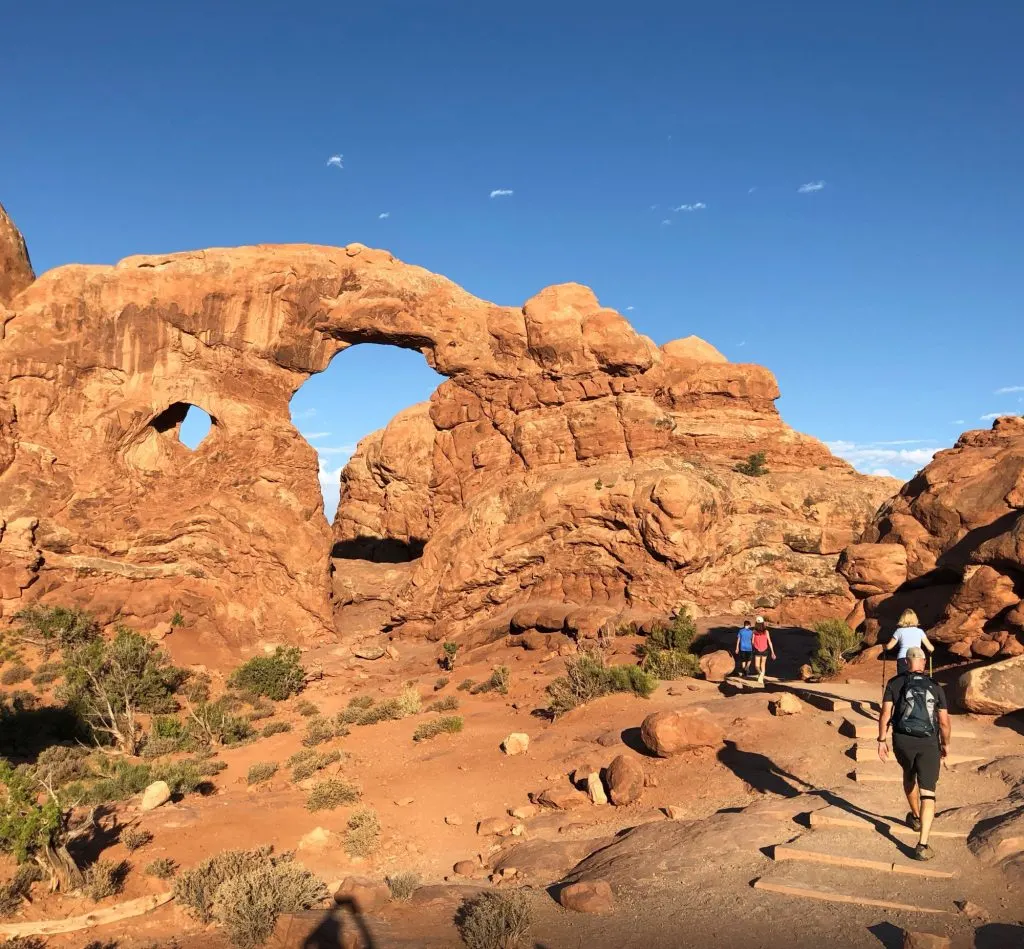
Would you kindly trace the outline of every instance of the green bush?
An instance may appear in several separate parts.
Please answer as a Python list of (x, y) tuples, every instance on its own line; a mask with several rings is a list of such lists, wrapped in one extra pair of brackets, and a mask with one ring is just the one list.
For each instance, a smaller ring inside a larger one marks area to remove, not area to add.
[(507, 695), (511, 678), (511, 673), (509, 668), (505, 666), (498, 666), (493, 669), (490, 677), (486, 680), (473, 686), (470, 690), (471, 694), (478, 694), (492, 691), (496, 691), (503, 695)]
[(319, 714), (319, 707), (314, 703), (307, 700), (302, 700), (295, 707), (296, 710), (301, 716), (306, 717), (314, 716)]
[(100, 860), (87, 868), (85, 872), (85, 883), (82, 888), (84, 895), (95, 902), (120, 893), (123, 889), (125, 878), (130, 869), (130, 865), (125, 861), (118, 863), (104, 860)]
[(441, 700), (435, 702), (430, 705), (427, 710), (429, 712), (445, 712), (458, 710), (459, 706), (459, 700), (454, 696), (449, 696)]
[(51, 684), (61, 677), (60, 668), (48, 663), (43, 666), (39, 667), (31, 677), (32, 684), (37, 688), (42, 688)]
[(549, 698), (548, 710), (555, 717), (595, 699), (614, 692), (631, 692), (646, 699), (657, 686), (657, 678), (637, 666), (607, 666), (599, 652), (589, 651), (566, 661), (566, 675), (556, 678), (547, 688)]
[(742, 474), (753, 477), (759, 477), (769, 473), (766, 463), (766, 457), (765, 452), (759, 451), (748, 456), (746, 461), (738, 463), (734, 466), (734, 470)]
[(339, 737), (339, 728), (345, 733), (345, 726), (324, 717), (316, 717), (309, 721), (304, 735), (302, 739), (302, 744), (307, 747), (313, 747)]
[(292, 727), (290, 723), (283, 721), (274, 721), (265, 725), (261, 733), (263, 738), (268, 738), (274, 735), (290, 732)]
[(441, 676), (436, 679), (433, 686), (433, 689), (435, 692), (444, 689), (448, 684), (450, 680), (448, 676)]
[(20, 611), (13, 618), (22, 624), (16, 634), (19, 640), (37, 646), (49, 657), (54, 651), (77, 647), (99, 638), (99, 627), (91, 615), (81, 609), (35, 605)]
[(309, 871), (285, 857), (269, 860), (241, 874), (228, 878), (217, 888), (212, 907), (213, 916), (225, 931), (231, 944), (239, 949), (254, 949), (265, 944), (272, 935), (280, 915), (311, 909), (324, 901), (329, 895), (326, 886)]
[(429, 722), (422, 723), (415, 730), (413, 734), (413, 741), (419, 741), (428, 740), (443, 733), (457, 733), (462, 731), (464, 723), (462, 716), (444, 716)]
[(389, 720), (399, 720), (419, 712), (421, 708), (421, 699), (417, 690), (411, 687), (405, 689), (399, 696), (390, 698), (368, 708), (356, 719), (355, 724), (362, 725), (370, 725)]
[(387, 876), (385, 880), (393, 899), (400, 902), (405, 902), (410, 900), (416, 889), (420, 886), (421, 876), (414, 872), (403, 872), (403, 873)]
[(447, 671), (451, 671), (455, 668), (459, 646), (456, 642), (446, 641), (442, 645), (442, 655), (438, 661), (441, 668)]
[(167, 880), (173, 878), (177, 871), (177, 865), (173, 859), (166, 857), (152, 860), (144, 869), (144, 874), (163, 880)]
[(360, 790), (354, 785), (341, 779), (334, 778), (326, 780), (315, 785), (310, 792), (306, 806), (309, 811), (314, 812), (324, 810), (331, 810), (339, 806), (357, 803), (361, 796)]
[(237, 669), (229, 680), (229, 685), (254, 695), (264, 696), (276, 701), (282, 701), (302, 690), (305, 680), (305, 671), (300, 663), (301, 651), (296, 647), (277, 647), (273, 655), (252, 658)]
[(26, 681), (32, 674), (31, 670), (21, 662), (8, 666), (0, 674), (0, 684), (7, 685), (14, 685)]
[(232, 703), (230, 697), (225, 696), (214, 702), (205, 702), (188, 710), (191, 720), (189, 724), (189, 735), (200, 744), (234, 745), (253, 737), (254, 730), (250, 721), (243, 717), (232, 714)]
[(176, 902), (193, 918), (204, 924), (209, 924), (214, 920), (213, 911), (214, 899), (218, 889), (226, 880), (241, 876), (273, 861), (272, 848), (266, 847), (255, 850), (246, 851), (240, 850), (224, 851), (181, 873), (176, 878), (173, 891)]
[(381, 828), (378, 816), (374, 810), (369, 808), (362, 808), (354, 812), (348, 820), (345, 838), (345, 849), (350, 857), (367, 857), (376, 851), (379, 845), (380, 832)]
[(329, 752), (317, 752), (311, 749), (307, 749), (291, 756), (287, 763), (292, 770), (292, 781), (299, 782), (305, 780), (317, 772), (341, 760), (341, 752), (335, 749)]
[(55, 745), (45, 749), (38, 755), (32, 774), (41, 783), (57, 789), (70, 783), (87, 777), (90, 773), (89, 752), (84, 748)]
[(532, 923), (530, 908), (525, 896), (521, 891), (484, 891), (478, 895), (467, 899), (460, 907), (456, 917), (456, 922), (463, 940), (469, 949), (517, 949), (529, 935)]
[(338, 713), (336, 720), (339, 724), (356, 724), (368, 709), (369, 710), (374, 704), (375, 700), (369, 696), (359, 696), (351, 698), (345, 709)]
[(251, 786), (268, 780), (276, 774), (279, 767), (277, 763), (269, 762), (257, 762), (250, 766), (247, 773), (247, 784)]
[(133, 853), (153, 840), (153, 836), (150, 832), (137, 828), (130, 827), (121, 832), (119, 839), (123, 846), (131, 853)]
[(641, 657), (641, 668), (658, 679), (667, 680), (696, 676), (700, 671), (699, 658), (694, 651), (697, 638), (696, 625), (688, 610), (683, 607), (677, 614), (669, 626), (655, 628), (637, 648), (637, 655)]
[(813, 671), (820, 676), (834, 675), (839, 672), (845, 662), (847, 656), (856, 650), (860, 644), (859, 637), (843, 620), (830, 619), (819, 622), (814, 626), (817, 642), (817, 647), (811, 662)]
[(475, 685), (474, 680), (468, 678), (461, 681), (457, 687), (457, 691), (471, 691)]

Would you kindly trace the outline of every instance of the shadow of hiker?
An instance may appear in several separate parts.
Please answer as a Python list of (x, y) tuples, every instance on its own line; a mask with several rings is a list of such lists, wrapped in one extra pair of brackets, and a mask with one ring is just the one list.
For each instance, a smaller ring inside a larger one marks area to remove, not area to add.
[[(291, 938), (292, 922), (275, 944), (282, 949), (327, 949), (380, 949), (380, 945), (374, 937), (361, 913), (351, 899), (344, 899), (321, 914), (313, 929), (299, 942)], [(293, 921), (308, 920), (311, 914), (295, 914)], [(301, 931), (307, 931), (304, 925)]]
[(717, 753), (718, 760), (755, 791), (790, 798), (799, 796), (803, 790), (814, 791), (813, 786), (778, 766), (764, 754), (741, 750), (733, 740), (725, 740), (723, 748)]
[(974, 943), (975, 949), (1020, 949), (1024, 944), (1024, 926), (1015, 924), (997, 923), (990, 923), (981, 926), (976, 930)]
[(868, 927), (868, 931), (872, 933), (879, 941), (885, 949), (901, 949), (904, 945), (904, 933), (902, 929), (887, 921)]

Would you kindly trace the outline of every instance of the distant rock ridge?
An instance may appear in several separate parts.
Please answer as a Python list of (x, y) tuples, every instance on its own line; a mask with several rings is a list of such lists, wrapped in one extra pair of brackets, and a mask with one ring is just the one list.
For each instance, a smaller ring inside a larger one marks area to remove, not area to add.
[[(333, 637), (339, 628), (391, 627), (426, 636), (488, 634), (524, 608), (549, 608), (585, 633), (609, 617), (658, 613), (687, 600), (700, 610), (761, 610), (796, 619), (847, 611), (854, 602), (834, 563), (892, 489), (888, 481), (859, 474), (816, 441), (783, 425), (773, 405), (779, 393), (772, 373), (758, 366), (729, 364), (713, 347), (693, 337), (658, 347), (578, 284), (548, 287), (518, 309), (481, 301), (444, 278), (356, 243), (344, 248), (266, 245), (128, 258), (113, 266), (64, 266), (26, 283), (27, 255), (9, 257), (17, 289), (0, 318), (0, 609), (4, 618), (32, 600), (80, 603), (102, 617), (161, 627), (178, 611), (188, 622), (166, 640), (172, 649)], [(363, 442), (345, 472), (334, 532), (323, 519), (315, 452), (295, 429), (288, 412), (292, 394), (343, 349), (366, 341), (417, 349), (446, 379), (425, 406), (414, 406)], [(176, 437), (189, 405), (202, 407), (214, 420), (210, 436), (192, 453)], [(769, 474), (751, 478), (732, 469), (754, 452), (765, 452)]]

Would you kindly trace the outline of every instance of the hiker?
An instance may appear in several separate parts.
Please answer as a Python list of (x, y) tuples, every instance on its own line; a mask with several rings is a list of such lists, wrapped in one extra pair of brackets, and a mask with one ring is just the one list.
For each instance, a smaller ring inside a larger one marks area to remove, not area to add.
[(764, 685), (767, 658), (770, 652), (772, 660), (776, 659), (774, 647), (763, 616), (756, 616), (752, 637), (752, 642), (755, 666), (757, 673), (757, 680), (760, 685)]
[(899, 645), (899, 650), (897, 654), (897, 675), (904, 675), (908, 672), (907, 653), (911, 647), (921, 648), (928, 653), (934, 652), (934, 647), (919, 624), (918, 615), (911, 609), (905, 609), (898, 620), (897, 628), (889, 642), (885, 645), (884, 650), (888, 651)]
[(924, 673), (926, 658), (923, 649), (915, 646), (908, 649), (906, 659), (909, 670), (892, 678), (886, 685), (879, 722), (878, 755), (883, 763), (888, 761), (889, 751), (886, 735), (891, 720), (893, 730), (892, 750), (903, 771), (903, 787), (911, 809), (907, 817), (908, 826), (919, 832), (919, 841), (912, 856), (918, 860), (931, 860), (935, 855), (928, 842), (936, 805), (935, 796), (941, 761), (948, 756), (951, 729), (946, 698), (942, 688)]
[(744, 677), (749, 677), (753, 660), (753, 633), (750, 620), (744, 620), (743, 627), (738, 630), (734, 652), (736, 664), (736, 673)]

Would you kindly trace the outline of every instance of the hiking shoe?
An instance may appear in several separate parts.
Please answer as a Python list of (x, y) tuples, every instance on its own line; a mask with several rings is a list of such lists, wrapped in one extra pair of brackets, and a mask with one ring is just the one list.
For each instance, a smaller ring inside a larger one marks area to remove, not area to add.
[(915, 860), (922, 861), (927, 861), (933, 859), (935, 856), (935, 852), (927, 845), (918, 843), (912, 855)]
[(906, 821), (907, 826), (915, 832), (920, 832), (921, 828), (921, 820), (911, 812), (907, 814)]

